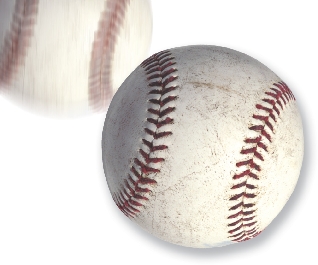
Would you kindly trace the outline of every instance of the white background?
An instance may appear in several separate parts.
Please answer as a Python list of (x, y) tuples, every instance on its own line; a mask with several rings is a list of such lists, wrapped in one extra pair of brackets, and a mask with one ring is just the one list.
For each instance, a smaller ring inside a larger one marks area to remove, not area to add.
[(176, 246), (159, 240), (143, 231), (121, 213), (112, 201), (102, 169), (100, 142), (105, 113), (71, 120), (50, 119), (26, 112), (5, 99), (0, 97), (0, 264), (115, 264), (250, 264), (299, 264), (317, 264), (316, 242), (318, 235), (316, 212), (318, 200), (317, 161), (317, 112), (318, 40), (317, 36), (318, 16), (314, 0), (293, 1), (281, 0), (254, 1), (240, 0), (197, 0), (193, 1), (177, 0), (152, 0), (154, 22), (153, 31), (153, 41), (150, 54), (168, 48), (193, 44), (208, 44), (228, 47), (245, 53), (261, 61), (287, 82), (296, 97), (303, 120), (305, 139), (305, 156), (298, 185), (289, 201), (281, 213), (261, 235), (247, 242), (214, 249), (193, 249)]

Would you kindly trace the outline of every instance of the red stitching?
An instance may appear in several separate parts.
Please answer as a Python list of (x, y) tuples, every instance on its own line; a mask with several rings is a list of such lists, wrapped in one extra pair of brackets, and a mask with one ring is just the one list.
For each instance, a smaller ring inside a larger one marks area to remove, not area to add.
[(154, 156), (156, 151), (164, 150), (169, 147), (165, 145), (154, 145), (153, 140), (160, 138), (171, 136), (172, 132), (170, 131), (157, 132), (158, 129), (173, 123), (173, 119), (167, 115), (175, 111), (175, 107), (165, 107), (170, 103), (176, 100), (178, 97), (169, 95), (164, 98), (163, 96), (172, 91), (176, 90), (177, 86), (169, 86), (171, 82), (175, 81), (178, 77), (177, 75), (171, 75), (177, 72), (177, 69), (172, 66), (176, 64), (175, 63), (170, 51), (164, 51), (156, 54), (145, 60), (140, 66), (144, 68), (149, 80), (148, 87), (157, 87), (148, 92), (149, 95), (154, 94), (160, 95), (160, 99), (149, 99), (149, 102), (158, 107), (157, 109), (151, 108), (147, 109), (149, 113), (157, 116), (157, 118), (148, 118), (147, 123), (156, 125), (156, 129), (152, 130), (148, 128), (144, 128), (145, 133), (152, 137), (152, 141), (142, 139), (142, 142), (145, 148), (149, 150), (147, 153), (144, 149), (139, 149), (139, 153), (143, 159), (143, 161), (137, 158), (132, 159), (134, 163), (131, 168), (131, 172), (128, 176), (124, 183), (124, 186), (120, 192), (114, 195), (114, 199), (119, 209), (127, 216), (133, 218), (139, 211), (136, 207), (143, 206), (145, 201), (149, 199), (145, 195), (152, 190), (148, 188), (143, 188), (139, 186), (141, 184), (150, 187), (157, 183), (150, 174), (160, 173), (160, 169), (153, 168), (150, 163), (160, 163), (164, 162), (164, 158)]
[(31, 39), (36, 21), (38, 10), (38, 4), (39, 0), (22, 0), (20, 1), (16, 1), (15, 8), (13, 14), (13, 18), (11, 24), (11, 28), (6, 34), (4, 41), (4, 45), (1, 50), (0, 59), (0, 83), (8, 85), (12, 82), (12, 80), (19, 70), (19, 66), (23, 64), (27, 53), (27, 49), (29, 48)]
[[(256, 109), (261, 110), (267, 113), (267, 115), (253, 115), (253, 119), (263, 122), (263, 125), (252, 125), (248, 130), (253, 130), (259, 133), (259, 137), (245, 139), (244, 142), (250, 144), (256, 144), (252, 147), (244, 148), (239, 152), (242, 154), (253, 154), (252, 158), (235, 163), (237, 167), (245, 166), (245, 170), (237, 173), (233, 176), (233, 180), (242, 179), (240, 183), (233, 185), (231, 189), (236, 189), (245, 187), (245, 191), (234, 195), (230, 199), (230, 201), (238, 201), (238, 203), (230, 208), (231, 214), (228, 218), (231, 222), (227, 225), (232, 228), (228, 231), (230, 240), (239, 242), (248, 240), (258, 235), (262, 231), (258, 231), (258, 226), (257, 221), (252, 221), (255, 217), (255, 209), (249, 209), (255, 206), (255, 203), (244, 203), (244, 198), (255, 198), (257, 195), (253, 192), (257, 187), (248, 183), (249, 178), (259, 179), (258, 174), (261, 170), (261, 167), (254, 160), (264, 161), (264, 157), (260, 153), (261, 149), (267, 152), (267, 146), (266, 141), (267, 139), (270, 145), (271, 137), (274, 133), (273, 121), (275, 124), (277, 119), (275, 118), (274, 112), (278, 115), (280, 115), (279, 106), (282, 111), (287, 103), (295, 98), (291, 91), (285, 83), (280, 82), (278, 83), (274, 83), (270, 92), (265, 92), (268, 98), (261, 99), (272, 106), (268, 107), (261, 104), (256, 104)], [(241, 217), (239, 220), (232, 220), (237, 218), (237, 217)], [(248, 230), (244, 228), (252, 228)]]
[(100, 110), (106, 107), (113, 95), (112, 80), (111, 78), (112, 74), (112, 60), (117, 39), (116, 36), (124, 20), (125, 11), (131, 0), (111, 0), (107, 1), (107, 5), (101, 15), (99, 23), (99, 27), (96, 33), (92, 48), (89, 79), (89, 102), (91, 107), (96, 111)]

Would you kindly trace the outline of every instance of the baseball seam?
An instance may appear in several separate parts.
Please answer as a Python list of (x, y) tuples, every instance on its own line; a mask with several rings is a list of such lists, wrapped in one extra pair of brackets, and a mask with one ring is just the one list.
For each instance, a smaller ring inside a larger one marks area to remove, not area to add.
[(130, 0), (112, 0), (110, 1), (106, 1), (105, 11), (102, 12), (99, 24), (99, 28), (95, 34), (95, 38), (93, 44), (91, 56), (89, 79), (89, 101), (90, 105), (95, 111), (102, 110), (107, 106), (113, 95), (112, 78), (112, 66), (113, 56), (117, 39), (118, 33), (124, 21), (124, 16)]
[[(172, 131), (158, 130), (175, 121), (168, 115), (176, 110), (170, 103), (176, 100), (178, 96), (173, 96), (169, 93), (176, 90), (178, 86), (170, 83), (179, 78), (175, 74), (178, 70), (172, 65), (176, 65), (170, 51), (163, 51), (153, 55), (144, 61), (141, 65), (145, 70), (149, 82), (148, 85), (152, 90), (148, 92), (148, 95), (158, 95), (159, 99), (150, 98), (149, 101), (153, 107), (147, 110), (150, 115), (157, 118), (147, 118), (147, 124), (150, 126), (145, 126), (144, 131), (149, 139), (142, 139), (142, 147), (138, 151), (140, 158), (134, 157), (128, 178), (124, 180), (124, 185), (118, 194), (113, 195), (114, 200), (119, 209), (127, 216), (133, 218), (139, 211), (138, 207), (143, 206), (148, 199), (145, 195), (151, 191), (151, 186), (157, 183), (152, 174), (160, 173), (160, 169), (156, 168), (151, 165), (164, 162), (164, 158), (156, 156), (156, 152), (167, 149), (168, 145), (155, 145), (154, 140), (172, 135)], [(155, 125), (155, 130), (149, 129)]]
[[(248, 147), (243, 147), (239, 154), (244, 155), (244, 160), (236, 163), (238, 170), (233, 177), (233, 181), (235, 182), (231, 189), (235, 190), (239, 190), (242, 192), (237, 193), (230, 198), (230, 202), (237, 203), (228, 210), (232, 213), (228, 218), (230, 222), (228, 225), (230, 230), (228, 231), (230, 240), (239, 242), (248, 240), (256, 236), (261, 232), (258, 228), (258, 224), (255, 220), (256, 215), (256, 202), (255, 202), (257, 186), (247, 183), (250, 179), (258, 180), (261, 169), (260, 162), (264, 162), (264, 158), (262, 152), (268, 152), (267, 149), (272, 140), (272, 134), (274, 134), (274, 128), (272, 122), (276, 123), (280, 113), (279, 107), (283, 110), (285, 105), (291, 100), (295, 100), (295, 98), (291, 91), (286, 84), (282, 82), (274, 83), (269, 92), (265, 92), (266, 97), (261, 100), (267, 104), (256, 104), (255, 108), (268, 114), (266, 115), (259, 115), (253, 114), (254, 125), (250, 126), (249, 129), (258, 133), (259, 135), (254, 138), (246, 138), (244, 141)], [(262, 125), (256, 124), (260, 121)], [(252, 156), (251, 158), (246, 158), (246, 156)], [(248, 199), (248, 203), (244, 202)]]
[(27, 53), (27, 50), (30, 45), (31, 37), (33, 36), (34, 24), (35, 26), (38, 10), (38, 4), (39, 0), (17, 0), (15, 6), (13, 16), (11, 24), (11, 28), (6, 34), (4, 42), (4, 45), (1, 50), (0, 59), (0, 84), (10, 85), (14, 76), (19, 71), (19, 66), (23, 64)]

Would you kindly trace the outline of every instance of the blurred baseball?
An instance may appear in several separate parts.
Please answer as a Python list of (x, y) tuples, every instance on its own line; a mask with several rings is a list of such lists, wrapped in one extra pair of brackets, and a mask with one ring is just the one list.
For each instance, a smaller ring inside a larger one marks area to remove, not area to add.
[(0, 0), (0, 91), (8, 97), (31, 110), (54, 116), (75, 116), (87, 114), (93, 111), (106, 110), (111, 99), (116, 90), (130, 73), (147, 55), (150, 44), (152, 31), (152, 15), (149, 0), (4, 0)]
[(104, 170), (111, 194), (119, 209), (128, 217), (150, 233), (166, 241), (188, 247), (205, 248), (226, 245), (251, 239), (265, 229), (278, 214), (291, 196), (299, 177), (303, 156), (303, 135), (301, 118), (296, 103), (295, 97), (287, 85), (274, 73), (258, 61), (242, 53), (226, 48), (214, 46), (187, 46), (159, 52), (143, 62), (123, 83), (113, 98), (106, 116), (102, 142)]

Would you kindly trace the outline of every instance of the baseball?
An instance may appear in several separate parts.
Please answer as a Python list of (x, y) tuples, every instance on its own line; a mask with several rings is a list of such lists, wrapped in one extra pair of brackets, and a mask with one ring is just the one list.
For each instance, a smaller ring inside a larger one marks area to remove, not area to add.
[(187, 247), (206, 248), (221, 246), (248, 240), (260, 234), (278, 214), (291, 196), (299, 177), (304, 151), (302, 124), (295, 97), (289, 87), (274, 73), (261, 63), (245, 54), (226, 48), (214, 46), (187, 46), (159, 52), (146, 60), (129, 75), (114, 96), (107, 113), (102, 137), (102, 148), (104, 171), (111, 194), (118, 208), (129, 218), (156, 237), (169, 242)]
[(152, 31), (152, 14), (149, 0), (5, 0), (0, 0), (0, 92), (17, 103), (30, 110), (40, 112), (46, 115), (61, 116), (77, 116), (96, 111), (106, 110), (113, 95), (124, 80), (144, 59), (147, 55), (150, 44)]

